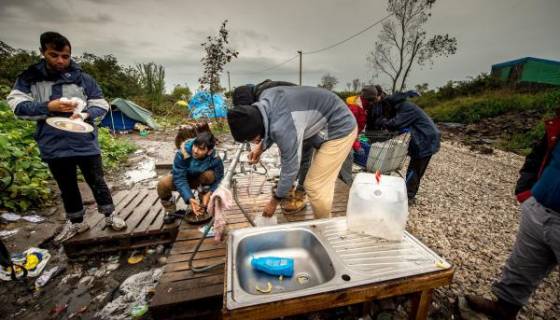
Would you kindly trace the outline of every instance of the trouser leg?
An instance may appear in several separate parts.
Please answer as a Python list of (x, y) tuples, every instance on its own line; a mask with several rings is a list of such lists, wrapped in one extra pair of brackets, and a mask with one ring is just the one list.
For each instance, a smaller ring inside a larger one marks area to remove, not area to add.
[(301, 159), (300, 168), (298, 172), (298, 179), (297, 190), (302, 191), (304, 190), (304, 185), (306, 177), (312, 162), (313, 156), (315, 150), (311, 143), (304, 141), (302, 148), (302, 154)]
[(351, 187), (353, 180), (352, 170), (353, 162), (353, 151), (351, 150), (346, 158), (343, 163), (339, 174), (339, 178), (346, 184)]
[(66, 158), (60, 158), (47, 161), (48, 166), (61, 192), (61, 195), (67, 218), (69, 220), (73, 223), (79, 223), (83, 221), (83, 217), (85, 213), (77, 181), (77, 165), (74, 157), (68, 157)]
[(431, 156), (420, 158), (411, 158), (407, 169), (406, 178), (407, 194), (409, 199), (413, 199), (416, 195), (418, 191), (420, 184), (421, 179), (423, 176), (430, 161)]
[(549, 212), (532, 197), (522, 204), (520, 224), (515, 243), (510, 256), (504, 266), (501, 279), (493, 285), (493, 291), (498, 298), (515, 305), (522, 306), (527, 304), (529, 298), (542, 280), (558, 263), (560, 256), (560, 218), (557, 214)]
[(98, 207), (98, 211), (106, 216), (110, 216), (115, 209), (111, 193), (105, 181), (101, 156), (99, 155), (81, 157), (77, 158), (77, 163), (83, 175), (86, 182), (89, 186), (93, 194)]
[(171, 174), (164, 176), (158, 181), (158, 182), (156, 190), (160, 199), (166, 201), (171, 199), (172, 195), (172, 191), (175, 191), (176, 189), (173, 182), (173, 178)]
[(325, 142), (321, 146), (317, 151), (312, 161), (311, 166), (305, 180), (305, 189), (308, 195), (316, 218), (326, 218), (331, 216), (331, 212), (335, 183), (341, 167), (348, 154), (357, 135), (357, 129), (355, 129), (345, 137)]

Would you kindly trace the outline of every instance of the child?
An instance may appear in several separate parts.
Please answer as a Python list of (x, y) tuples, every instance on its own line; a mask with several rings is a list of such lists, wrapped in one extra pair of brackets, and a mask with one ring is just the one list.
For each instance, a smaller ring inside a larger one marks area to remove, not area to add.
[[(172, 196), (172, 191), (178, 191), (185, 203), (189, 205), (195, 215), (200, 215), (204, 214), (212, 193), (216, 190), (223, 177), (223, 162), (216, 154), (214, 150), (216, 139), (209, 131), (204, 131), (197, 134), (196, 138), (187, 140), (180, 144), (179, 148), (176, 153), (173, 165), (172, 173), (161, 178), (158, 183), (157, 190), (158, 194), (163, 206), (168, 214), (174, 214), (176, 209), (176, 199)], [(193, 194), (193, 189), (197, 189), (199, 198), (197, 201)]]

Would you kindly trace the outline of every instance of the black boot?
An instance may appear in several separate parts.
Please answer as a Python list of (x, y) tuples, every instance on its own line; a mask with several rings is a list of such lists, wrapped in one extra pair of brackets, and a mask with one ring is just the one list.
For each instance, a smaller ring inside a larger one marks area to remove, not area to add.
[(495, 319), (506, 320), (515, 320), (517, 315), (522, 307), (505, 301), (501, 299), (494, 301), (477, 296), (471, 295), (466, 295), (465, 297), (468, 303), (469, 307), (473, 310), (484, 314), (490, 316)]

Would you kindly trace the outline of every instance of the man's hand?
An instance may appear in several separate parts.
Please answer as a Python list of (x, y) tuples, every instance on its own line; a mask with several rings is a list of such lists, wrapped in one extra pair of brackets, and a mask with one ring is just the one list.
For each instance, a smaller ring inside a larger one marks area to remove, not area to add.
[(203, 214), (203, 211), (201, 206), (198, 200), (191, 198), (189, 201), (190, 204), (192, 209), (193, 213), (198, 216), (199, 215)]
[(68, 113), (69, 112), (73, 112), (76, 106), (76, 103), (71, 101), (62, 101), (59, 99), (55, 99), (57, 100), (51, 100), (48, 104), (48, 110), (51, 112), (64, 112)]
[(252, 164), (257, 164), (260, 160), (260, 156), (261, 156), (263, 152), (262, 149), (262, 142), (260, 142), (254, 147), (253, 147), (251, 151), (248, 155), (249, 164), (254, 165)]
[(87, 118), (88, 114), (86, 113), (76, 113), (78, 114), (74, 114), (70, 116), (70, 119), (73, 120), (80, 120), (84, 121)]
[(272, 217), (274, 214), (276, 210), (278, 204), (278, 200), (273, 197), (274, 198), (271, 198), (267, 205), (265, 207), (262, 214), (265, 217)]
[(209, 192), (205, 193), (202, 197), (202, 206), (207, 208), (212, 194), (212, 192)]

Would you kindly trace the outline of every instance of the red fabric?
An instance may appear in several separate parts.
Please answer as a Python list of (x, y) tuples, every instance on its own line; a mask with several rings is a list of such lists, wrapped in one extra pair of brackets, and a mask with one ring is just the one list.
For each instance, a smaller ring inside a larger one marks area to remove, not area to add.
[(520, 203), (522, 203), (532, 196), (531, 190), (527, 190), (525, 191), (520, 193), (516, 195), (517, 201)]
[(367, 119), (367, 115), (365, 110), (360, 106), (356, 104), (349, 104), (348, 106), (356, 119), (358, 127), (358, 133), (362, 132), (365, 127)]
[(550, 120), (545, 120), (545, 127), (547, 138), (547, 150), (539, 171), (539, 177), (540, 177), (550, 157), (550, 155), (560, 137), (560, 117), (557, 117)]
[(359, 141), (360, 140), (356, 140), (353, 144), (352, 149), (353, 147), (353, 150), (357, 152), (361, 149), (361, 145)]

